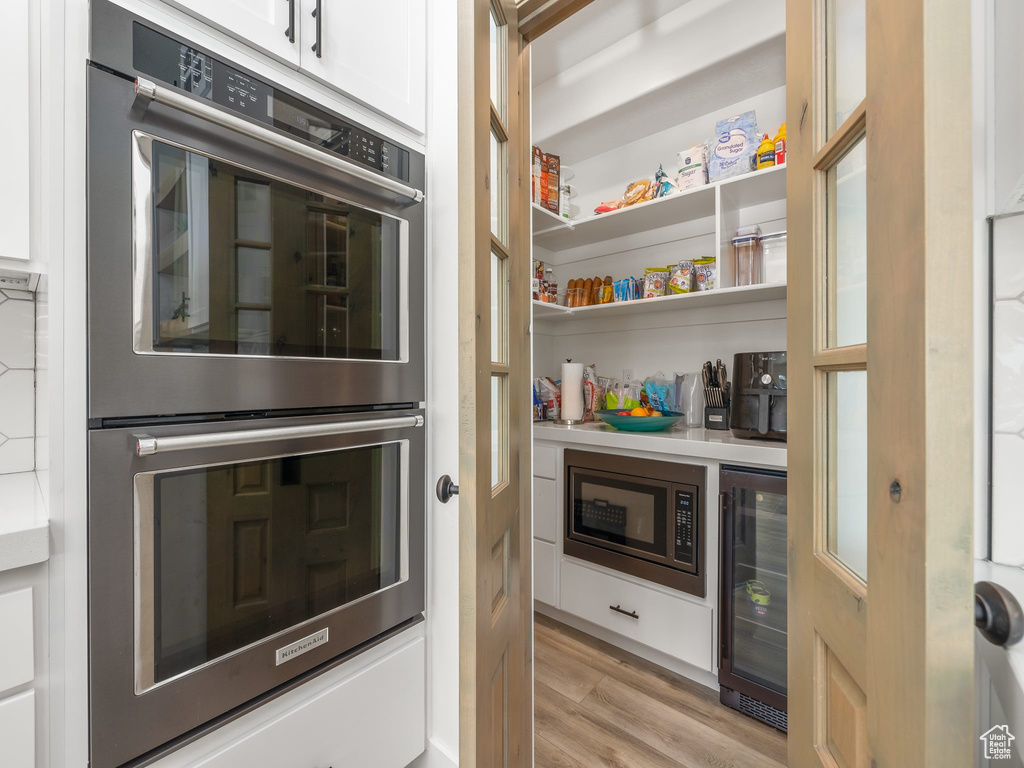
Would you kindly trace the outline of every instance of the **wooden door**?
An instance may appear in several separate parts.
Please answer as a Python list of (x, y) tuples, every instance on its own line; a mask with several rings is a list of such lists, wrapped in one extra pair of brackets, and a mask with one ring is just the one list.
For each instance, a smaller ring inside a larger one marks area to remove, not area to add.
[(787, 0), (789, 441), (789, 765), (896, 768), (971, 765), (973, 631), (972, 540), (971, 162), (955, 148), (970, 146), (970, 4), (949, 0)]
[(510, 0), (459, 0), (459, 239), (460, 547), (460, 765), (464, 768), (499, 768), (532, 765), (530, 489), (529, 275), (530, 265), (528, 199), (530, 182), (528, 160), (525, 46), (517, 29), (516, 7)]

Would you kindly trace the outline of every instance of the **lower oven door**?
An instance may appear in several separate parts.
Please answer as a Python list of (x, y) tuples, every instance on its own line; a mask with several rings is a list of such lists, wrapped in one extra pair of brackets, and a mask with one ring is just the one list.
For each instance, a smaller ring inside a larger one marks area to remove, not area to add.
[(422, 410), (94, 431), (90, 435), (89, 541), (91, 750), (93, 768), (121, 765), (366, 642), (424, 611), (424, 435)]

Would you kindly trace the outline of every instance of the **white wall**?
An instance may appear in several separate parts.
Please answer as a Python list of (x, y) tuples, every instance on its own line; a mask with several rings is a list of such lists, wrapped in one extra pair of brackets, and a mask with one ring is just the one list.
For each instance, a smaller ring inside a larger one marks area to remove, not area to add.
[(457, 4), (448, 0), (428, 0), (427, 200), (428, 220), (428, 394), (429, 426), (427, 520), (428, 539), (427, 648), (428, 738), (433, 749), (456, 765), (459, 759), (459, 563), (458, 496), (443, 506), (432, 493), (432, 483), (443, 474), (450, 474), (458, 484), (458, 412), (458, 302), (449, 299), (457, 294), (458, 272), (458, 168), (452, 159), (458, 155), (458, 105)]
[[(619, 198), (630, 182), (654, 176), (660, 163), (671, 177), (675, 176), (676, 154), (714, 138), (716, 121), (750, 110), (755, 110), (759, 132), (774, 137), (785, 118), (785, 85), (756, 95), (708, 109), (698, 104), (693, 110), (700, 110), (700, 115), (684, 122), (648, 135), (619, 137), (620, 144), (600, 154), (571, 164), (576, 176), (570, 183), (576, 186), (576, 195), (571, 202), (579, 211), (573, 211), (573, 216), (592, 214), (595, 206), (601, 202)], [(550, 151), (558, 153), (558, 145), (550, 147)]]
[(556, 333), (547, 336), (553, 353), (546, 368), (535, 368), (535, 375), (560, 376), (560, 363), (567, 358), (586, 364), (596, 364), (599, 375), (621, 379), (624, 369), (631, 369), (637, 377), (642, 378), (660, 371), (667, 375), (699, 371), (704, 361), (721, 358), (732, 375), (732, 355), (741, 352), (786, 350), (785, 301), (777, 301), (754, 305), (739, 305), (675, 311), (661, 316), (655, 321), (659, 327), (652, 327), (651, 315), (618, 320), (585, 320), (560, 323)]

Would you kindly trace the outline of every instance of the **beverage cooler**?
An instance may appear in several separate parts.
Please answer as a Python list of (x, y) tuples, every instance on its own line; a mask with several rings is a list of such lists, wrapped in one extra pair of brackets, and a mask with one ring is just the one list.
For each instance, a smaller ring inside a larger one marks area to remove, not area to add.
[(719, 676), (720, 702), (783, 731), (787, 730), (787, 504), (785, 473), (728, 466), (723, 466), (720, 474), (722, 555), (720, 631), (721, 653)]

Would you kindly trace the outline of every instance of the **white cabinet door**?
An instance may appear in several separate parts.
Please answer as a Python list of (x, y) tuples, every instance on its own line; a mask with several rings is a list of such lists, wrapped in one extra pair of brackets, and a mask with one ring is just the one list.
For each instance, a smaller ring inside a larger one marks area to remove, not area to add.
[(426, 0), (377, 0), (370, 2), (355, 0), (302, 0), (301, 24), (303, 35), (301, 69), (381, 113), (421, 133), (425, 130)]
[(0, 258), (29, 260), (30, 141), (29, 110), (29, 64), (30, 60), (29, 29), (29, 0), (4, 0), (0, 5), (0, 29), (4, 30), (5, 42), (0, 51), (0, 59), (4, 74), (4, 95), (5, 117), (0, 123), (0, 143), (9, 150), (5, 153), (3, 182), (0, 186)]
[(220, 30), (295, 66), (299, 66), (300, 54), (299, 24), (295, 23), (300, 12), (300, 0), (165, 0), (170, 4), (209, 23)]
[(15, 696), (0, 700), (0, 764), (7, 768), (35, 768), (35, 705), (34, 692), (30, 690)]

